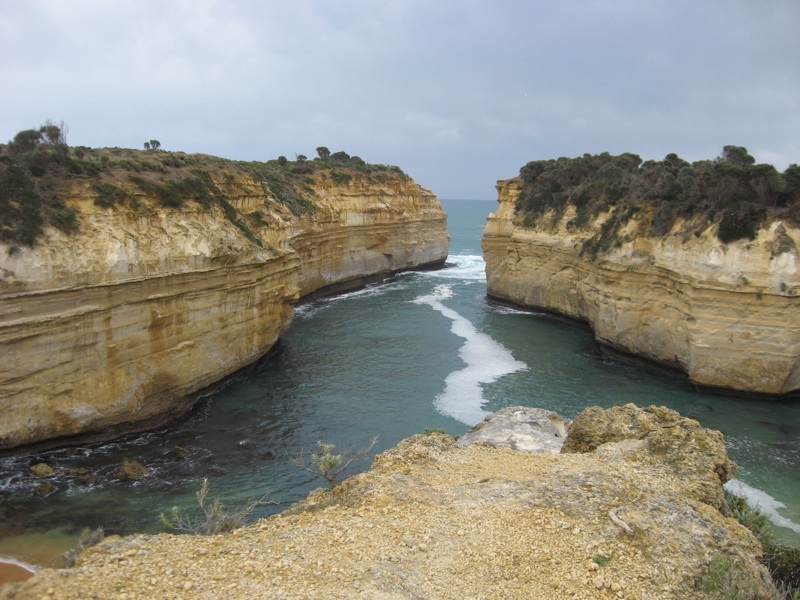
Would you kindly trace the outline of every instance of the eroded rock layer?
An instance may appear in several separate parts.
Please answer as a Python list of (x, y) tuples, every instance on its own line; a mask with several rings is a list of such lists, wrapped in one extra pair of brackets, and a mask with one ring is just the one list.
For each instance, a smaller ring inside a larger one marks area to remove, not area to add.
[(132, 202), (110, 209), (94, 205), (97, 194), (89, 184), (75, 184), (65, 201), (80, 212), (80, 232), (72, 236), (53, 230), (34, 248), (10, 248), (0, 243), (0, 415), (0, 449), (39, 441), (100, 431), (107, 437), (115, 431), (148, 426), (186, 411), (194, 394), (265, 355), (291, 322), (293, 302), (315, 290), (400, 270), (442, 264), (447, 256), (446, 216), (434, 194), (399, 173), (377, 179), (356, 178), (339, 185), (317, 172), (307, 178), (313, 207), (295, 214), (253, 180), (239, 172), (215, 174), (215, 184), (225, 193), (229, 206), (204, 207), (188, 200), (179, 208), (167, 208), (131, 187)]
[[(632, 218), (621, 233), (621, 244), (595, 257), (582, 252), (584, 242), (597, 232), (608, 215), (600, 215), (585, 229), (566, 226), (575, 215), (573, 206), (555, 224), (545, 215), (535, 227), (525, 227), (514, 206), (520, 192), (518, 179), (498, 182), (499, 209), (488, 217), (483, 240), (489, 296), (523, 306), (550, 310), (590, 324), (599, 343), (686, 372), (693, 383), (708, 387), (778, 395), (796, 392), (800, 386), (800, 275), (796, 248), (800, 245), (800, 230), (775, 220), (760, 230), (756, 239), (723, 244), (717, 239), (714, 225), (700, 232), (680, 222), (663, 238), (637, 234), (642, 221)], [(786, 237), (793, 243), (780, 243)]]

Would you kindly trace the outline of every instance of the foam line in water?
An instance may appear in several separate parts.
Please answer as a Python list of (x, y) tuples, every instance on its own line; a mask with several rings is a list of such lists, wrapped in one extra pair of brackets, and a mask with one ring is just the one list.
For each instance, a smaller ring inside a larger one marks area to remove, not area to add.
[(466, 424), (472, 426), (483, 420), (488, 413), (482, 407), (486, 401), (480, 384), (492, 382), (505, 375), (528, 368), (525, 364), (514, 359), (510, 351), (487, 335), (478, 331), (470, 321), (455, 311), (445, 306), (442, 301), (452, 296), (452, 289), (446, 285), (435, 286), (432, 294), (419, 297), (413, 301), (418, 304), (427, 304), (452, 321), (451, 332), (465, 340), (459, 351), (459, 355), (466, 364), (464, 369), (450, 373), (445, 380), (445, 390), (435, 398), (434, 404), (437, 410)]
[[(403, 287), (407, 284), (402, 281), (393, 281), (395, 282), (372, 284), (355, 290), (321, 298), (314, 301), (296, 306), (294, 310), (295, 315), (299, 317), (308, 317), (317, 312), (321, 309), (340, 301), (359, 297), (372, 296), (378, 296)], [(398, 275), (398, 277), (402, 276), (403, 274)]]
[(24, 569), (34, 575), (39, 569), (38, 567), (25, 562), (17, 558), (9, 556), (0, 555), (0, 563), (3, 563)]
[(765, 492), (756, 488), (752, 487), (741, 481), (736, 479), (732, 479), (723, 486), (727, 491), (736, 496), (745, 500), (750, 507), (759, 511), (765, 515), (777, 526), (790, 529), (800, 534), (800, 525), (778, 513), (779, 509), (786, 508), (785, 504), (772, 497)]

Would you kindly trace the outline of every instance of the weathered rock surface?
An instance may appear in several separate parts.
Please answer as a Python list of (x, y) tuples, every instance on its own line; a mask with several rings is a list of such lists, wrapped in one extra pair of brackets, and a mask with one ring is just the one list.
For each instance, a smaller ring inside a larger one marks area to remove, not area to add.
[[(0, 588), (0, 598), (32, 599), (47, 596), (54, 599), (129, 598), (408, 598), (667, 599), (710, 598), (698, 588), (716, 557), (733, 560), (740, 575), (763, 597), (772, 587), (756, 558), (761, 548), (750, 532), (699, 497), (696, 486), (671, 464), (683, 441), (690, 441), (680, 462), (699, 462), (694, 476), (720, 488), (721, 477), (710, 464), (725, 464), (724, 447), (703, 448), (701, 441), (718, 437), (665, 409), (626, 408), (579, 415), (575, 426), (585, 441), (566, 443), (584, 449), (600, 443), (594, 451), (574, 453), (527, 452), (481, 443), (459, 445), (446, 435), (417, 435), (376, 457), (371, 471), (349, 479), (332, 491), (319, 489), (289, 510), (227, 535), (202, 537), (167, 535), (112, 538), (84, 552), (73, 570), (45, 570), (26, 583)], [(625, 418), (635, 417), (634, 436), (656, 422), (677, 441), (665, 455), (659, 443), (639, 439), (610, 440), (625, 436)], [(583, 424), (593, 416), (601, 417), (603, 432), (588, 431)]]
[(227, 217), (219, 204), (207, 209), (193, 201), (172, 210), (132, 189), (137, 201), (110, 209), (93, 205), (97, 194), (88, 183), (76, 184), (65, 201), (80, 211), (80, 232), (72, 237), (51, 229), (37, 247), (11, 249), (0, 242), (0, 434), (0, 449), (49, 439), (98, 432), (108, 438), (119, 432), (153, 426), (186, 412), (199, 392), (261, 357), (274, 345), (291, 321), (295, 301), (320, 288), (357, 282), (360, 278), (444, 263), (447, 253), (446, 215), (434, 194), (402, 175), (386, 175), (382, 181), (354, 178), (344, 185), (315, 173), (307, 178), (313, 193), (313, 211), (297, 216), (246, 175), (219, 172), (214, 180), (242, 223), (248, 223), (254, 239)]
[(632, 404), (604, 409), (597, 407), (586, 408), (571, 425), (568, 438), (561, 451), (565, 453), (591, 452), (605, 444), (630, 441), (617, 447), (618, 451), (639, 455), (641, 461), (658, 461), (674, 471), (675, 475), (681, 479), (684, 493), (721, 510), (725, 503), (721, 486), (732, 478), (737, 466), (728, 458), (721, 432), (704, 428), (695, 420), (683, 417), (675, 411), (664, 407), (653, 406), (642, 409)]
[[(483, 240), (489, 296), (525, 307), (543, 308), (590, 324), (599, 343), (686, 372), (692, 382), (704, 386), (778, 395), (800, 390), (800, 272), (796, 247), (800, 247), (800, 230), (776, 221), (759, 231), (754, 242), (744, 240), (725, 245), (717, 239), (715, 227), (685, 235), (678, 234), (681, 223), (662, 239), (636, 235), (638, 221), (632, 218), (621, 235), (632, 239), (594, 259), (581, 254), (582, 244), (600, 228), (606, 216), (601, 214), (587, 229), (569, 229), (566, 224), (576, 215), (572, 206), (556, 224), (534, 228), (523, 227), (514, 210), (519, 193), (519, 179), (498, 182), (499, 209), (488, 217)], [(793, 244), (778, 244), (780, 236), (789, 236)]]
[(564, 443), (570, 423), (552, 411), (538, 408), (517, 406), (504, 408), (487, 416), (483, 421), (458, 438), (457, 444), (461, 446), (479, 442), (495, 446), (502, 446), (528, 452), (560, 452)]

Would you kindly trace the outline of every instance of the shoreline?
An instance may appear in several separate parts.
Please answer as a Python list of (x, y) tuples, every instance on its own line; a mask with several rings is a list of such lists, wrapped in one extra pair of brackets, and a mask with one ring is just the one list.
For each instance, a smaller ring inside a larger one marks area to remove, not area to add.
[(555, 309), (541, 306), (520, 304), (506, 298), (494, 295), (487, 288), (486, 299), (490, 304), (501, 306), (528, 313), (545, 315), (566, 325), (591, 332), (597, 347), (598, 355), (604, 355), (626, 363), (649, 371), (660, 376), (684, 383), (696, 391), (720, 395), (724, 395), (751, 400), (769, 402), (795, 402), (800, 400), (800, 389), (778, 394), (699, 384), (692, 381), (688, 373), (678, 365), (662, 362), (649, 357), (638, 354), (597, 339), (594, 328), (587, 320), (571, 316)]
[(21, 562), (11, 557), (0, 557), (0, 586), (5, 584), (25, 581), (33, 577), (36, 573), (35, 567)]
[[(0, 448), (0, 457), (26, 455), (32, 455), (50, 450), (82, 445), (101, 444), (133, 435), (137, 435), (167, 427), (187, 417), (201, 400), (218, 392), (249, 373), (264, 361), (269, 360), (280, 349), (280, 337), (272, 347), (259, 357), (219, 380), (184, 397), (170, 412), (155, 416), (147, 420), (131, 423), (121, 423), (105, 430), (48, 439), (9, 448)], [(445, 259), (412, 267), (368, 275), (322, 287), (301, 297), (294, 305), (301, 306), (322, 299), (341, 295), (362, 289), (371, 284), (381, 284), (404, 273), (411, 272), (441, 270), (451, 265)]]

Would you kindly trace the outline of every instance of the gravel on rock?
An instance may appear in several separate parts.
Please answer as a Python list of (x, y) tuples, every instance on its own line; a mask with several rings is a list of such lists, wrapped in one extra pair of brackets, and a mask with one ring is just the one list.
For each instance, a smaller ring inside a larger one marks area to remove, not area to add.
[[(681, 480), (668, 466), (643, 459), (632, 442), (619, 442), (617, 450), (576, 454), (528, 453), (478, 442), (460, 448), (448, 435), (416, 435), (377, 457), (370, 471), (351, 478), (332, 491), (319, 489), (286, 511), (228, 534), (213, 536), (159, 535), (110, 538), (83, 553), (74, 569), (45, 570), (27, 582), (0, 587), (0, 598), (33, 599), (121, 599), (360, 598), (625, 599), (706, 598), (697, 586), (716, 552), (755, 562), (759, 547), (749, 532), (711, 506), (682, 494)], [(631, 534), (613, 520), (611, 514), (630, 528)]]

